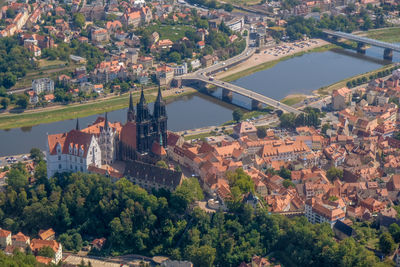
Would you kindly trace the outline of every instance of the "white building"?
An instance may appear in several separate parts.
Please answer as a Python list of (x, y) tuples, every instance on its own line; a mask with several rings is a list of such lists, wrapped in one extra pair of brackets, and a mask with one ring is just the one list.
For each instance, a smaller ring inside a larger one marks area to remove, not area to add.
[(190, 62), (193, 70), (197, 69), (201, 67), (201, 63), (199, 59), (195, 59)]
[(50, 93), (54, 92), (54, 81), (48, 78), (40, 78), (42, 79), (37, 79), (32, 81), (32, 90), (38, 95), (43, 92)]
[(117, 141), (119, 134), (117, 128), (121, 127), (120, 122), (112, 123), (108, 122), (106, 113), (105, 118), (100, 117), (91, 125), (84, 129), (80, 130), (78, 122), (76, 128), (67, 133), (48, 135), (47, 150), (47, 170), (48, 178), (52, 177), (55, 173), (68, 172), (88, 172), (89, 166), (99, 167), (111, 164), (116, 160), (116, 153)]
[(46, 156), (47, 160), (47, 172), (48, 178), (52, 177), (55, 173), (68, 172), (87, 172), (89, 165), (101, 166), (101, 149), (94, 135), (77, 130), (73, 130), (67, 133), (48, 135), (47, 150)]
[(173, 69), (174, 73), (174, 76), (178, 76), (183, 75), (188, 73), (188, 69), (187, 64), (186, 62), (181, 65), (171, 65), (169, 66)]
[(327, 222), (332, 227), (338, 220), (342, 221), (345, 217), (345, 212), (340, 208), (335, 207), (322, 203), (322, 201), (312, 198), (305, 201), (305, 215), (309, 222), (313, 224)]

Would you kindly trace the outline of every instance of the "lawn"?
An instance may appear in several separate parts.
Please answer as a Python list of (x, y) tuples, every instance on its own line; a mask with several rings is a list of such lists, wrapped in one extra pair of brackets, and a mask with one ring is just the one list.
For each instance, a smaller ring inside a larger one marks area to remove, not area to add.
[(234, 4), (236, 5), (243, 6), (249, 6), (253, 5), (260, 4), (261, 1), (259, 0), (225, 0), (220, 2)]
[(44, 68), (54, 66), (66, 65), (67, 63), (66, 61), (58, 60), (52, 60), (42, 59), (38, 61), (39, 68)]
[(362, 74), (351, 77), (348, 78), (328, 86), (319, 88), (319, 89), (314, 92), (315, 93), (317, 93), (321, 95), (326, 95), (330, 94), (333, 90), (343, 88), (341, 87), (345, 87), (348, 81), (351, 81), (355, 79), (365, 77), (363, 76), (368, 77), (371, 75), (373, 75), (381, 71), (384, 71), (393, 67), (395, 65), (391, 64), (382, 67), (376, 70), (372, 71)]
[(150, 25), (150, 26), (146, 28), (149, 28), (151, 32), (158, 32), (160, 36), (160, 39), (169, 39), (174, 42), (184, 37), (186, 31), (189, 30), (194, 29), (190, 26), (184, 25)]
[(281, 102), (287, 105), (292, 106), (303, 101), (306, 97), (305, 95), (290, 95), (281, 100)]
[(378, 40), (391, 43), (400, 42), (400, 28), (385, 28), (387, 29), (382, 29), (369, 31), (366, 35), (367, 37)]
[[(33, 112), (28, 112), (20, 114), (9, 114), (0, 116), (0, 129), (8, 129), (36, 125), (44, 123), (48, 123), (80, 117), (84, 117), (124, 108), (128, 106), (128, 94), (124, 94), (126, 95), (114, 97), (106, 100), (99, 99), (98, 101), (85, 104), (75, 103), (77, 104), (66, 105), (65, 107), (52, 110)], [(155, 96), (152, 94), (156, 91), (153, 89), (145, 92), (146, 100), (150, 102), (155, 100)], [(139, 92), (134, 92), (133, 97), (134, 101), (139, 100)]]

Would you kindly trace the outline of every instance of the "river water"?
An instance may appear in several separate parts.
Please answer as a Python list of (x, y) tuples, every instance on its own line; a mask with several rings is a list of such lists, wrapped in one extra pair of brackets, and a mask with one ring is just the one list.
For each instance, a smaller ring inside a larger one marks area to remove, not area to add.
[[(353, 51), (344, 50), (320, 52), (307, 54), (278, 63), (272, 68), (238, 79), (233, 83), (276, 99), (281, 99), (289, 94), (302, 93), (308, 94), (319, 88), (349, 77), (376, 69), (387, 63), (381, 60), (383, 53), (382, 49), (373, 47), (368, 49), (366, 55), (359, 55)], [(168, 129), (175, 131), (196, 128), (213, 125), (218, 125), (232, 118), (232, 110), (236, 107), (211, 97), (197, 93), (187, 96), (183, 96), (167, 103)], [(0, 156), (28, 153), (33, 146), (42, 149), (46, 149), (46, 134), (66, 132), (75, 127), (75, 120), (66, 120), (37, 126), (7, 130), (0, 130)], [(113, 111), (108, 113), (109, 120), (126, 122), (126, 109)], [(246, 108), (250, 108), (250, 100), (234, 94), (233, 103)], [(82, 128), (96, 120), (98, 115), (78, 119)], [(216, 90), (213, 94), (219, 98), (222, 94), (221, 90)], [(399, 55), (394, 52), (394, 62), (400, 61)]]

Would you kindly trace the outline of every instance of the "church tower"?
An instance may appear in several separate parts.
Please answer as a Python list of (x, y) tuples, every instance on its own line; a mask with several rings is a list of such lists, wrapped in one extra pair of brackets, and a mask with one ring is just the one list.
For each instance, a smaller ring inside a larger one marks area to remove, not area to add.
[(136, 127), (137, 131), (136, 137), (137, 139), (137, 150), (141, 153), (148, 152), (150, 148), (150, 146), (152, 142), (152, 130), (151, 115), (150, 117), (148, 106), (145, 99), (144, 95), (143, 88), (142, 88), (140, 100), (137, 105)]
[(108, 119), (108, 115), (109, 114), (105, 113), (105, 118), (104, 125), (105, 126), (100, 128), (100, 132), (98, 140), (99, 145), (100, 145), (102, 157), (102, 164), (110, 164), (114, 162), (116, 157), (115, 142), (116, 144), (116, 134), (115, 129), (113, 129), (109, 124)]
[(160, 86), (159, 86), (157, 98), (154, 105), (153, 122), (153, 140), (159, 142), (159, 144), (163, 146), (163, 147), (167, 147), (167, 124), (166, 105), (163, 99), (162, 98), (161, 90)]
[(130, 93), (129, 104), (129, 106), (127, 116), (127, 122), (133, 122), (135, 119), (135, 112), (133, 104), (132, 93)]

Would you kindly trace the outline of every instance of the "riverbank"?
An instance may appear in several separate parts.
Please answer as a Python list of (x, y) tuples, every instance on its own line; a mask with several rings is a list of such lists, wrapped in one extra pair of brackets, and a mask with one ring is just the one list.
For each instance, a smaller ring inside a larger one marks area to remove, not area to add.
[[(25, 113), (1, 115), (0, 118), (0, 129), (8, 129), (32, 126), (40, 124), (54, 122), (99, 114), (128, 107), (129, 93), (118, 96), (112, 97), (106, 100), (100, 98), (95, 101), (87, 103), (77, 103), (50, 109), (49, 110), (39, 111), (32, 110)], [(190, 88), (179, 89), (183, 92), (177, 94), (175, 89), (163, 91), (163, 96), (165, 100), (171, 99), (180, 96), (191, 94), (197, 90)], [(156, 98), (157, 90), (155, 89), (145, 90), (145, 95), (147, 102), (153, 102)], [(139, 90), (132, 93), (134, 102), (137, 102), (140, 96)]]
[(392, 64), (386, 65), (380, 68), (373, 71), (368, 72), (354, 76), (345, 79), (330, 85), (323, 87), (320, 88), (312, 92), (315, 94), (318, 94), (322, 96), (326, 96), (330, 94), (333, 90), (338, 89), (339, 89), (346, 86), (347, 82), (360, 78), (365, 77), (369, 77), (369, 76), (377, 74), (379, 72), (387, 70), (392, 68), (396, 65), (394, 63)]
[[(232, 68), (227, 71), (218, 73), (215, 78), (228, 82), (230, 82), (249, 75), (253, 74), (253, 73), (271, 68), (280, 62), (309, 53), (318, 52), (323, 52), (334, 48), (338, 48), (339, 46), (329, 43), (321, 39), (311, 39), (309, 42), (311, 46), (300, 47), (296, 47), (288, 43), (283, 43), (279, 46), (291, 46), (294, 50), (290, 51), (285, 54), (276, 54), (272, 53), (274, 48), (265, 49), (259, 53), (252, 55), (249, 59), (242, 63)], [(267, 51), (271, 52), (268, 55)], [(312, 43), (311, 41), (315, 42), (317, 43)]]

